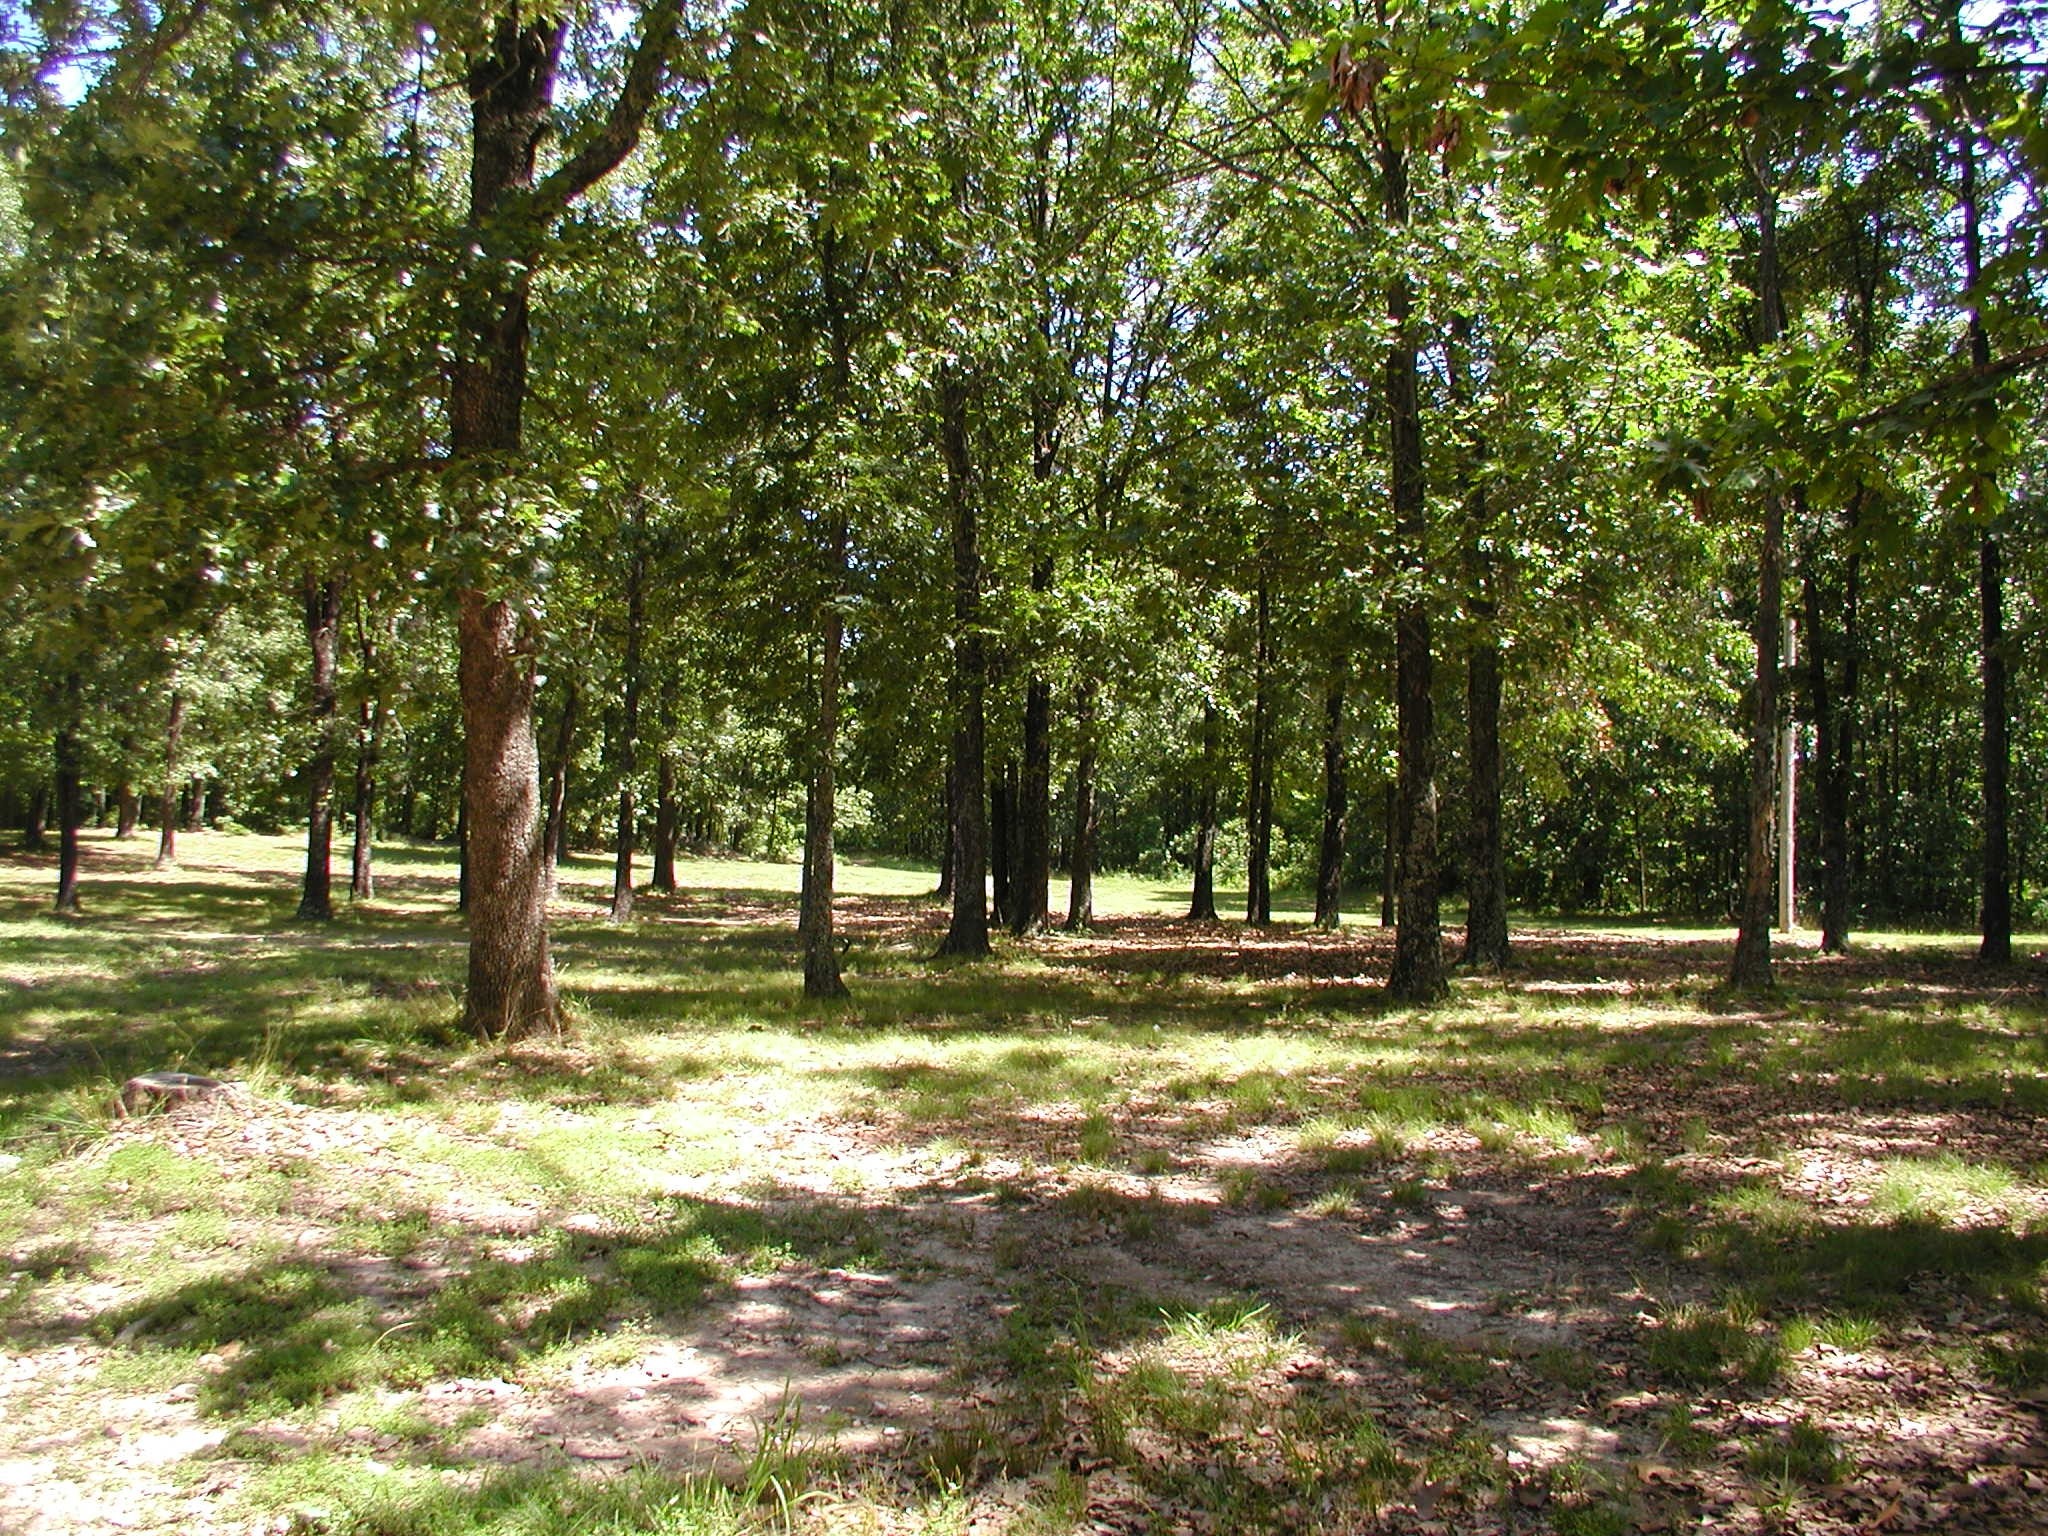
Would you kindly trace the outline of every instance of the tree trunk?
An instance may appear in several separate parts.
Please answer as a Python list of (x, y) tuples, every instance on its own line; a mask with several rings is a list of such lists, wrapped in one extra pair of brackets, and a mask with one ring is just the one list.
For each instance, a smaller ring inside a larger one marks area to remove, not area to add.
[(1344, 728), (1345, 687), (1341, 675), (1332, 676), (1325, 695), (1324, 761), (1325, 773), (1325, 795), (1316, 887), (1314, 926), (1332, 932), (1340, 928), (1346, 832), (1347, 798)]
[(159, 847), (154, 868), (163, 869), (176, 865), (176, 842), (179, 820), (180, 757), (186, 702), (182, 689), (174, 687), (170, 700), (165, 739), (165, 770), (159, 805)]
[(952, 760), (954, 792), (952, 815), (955, 864), (951, 924), (938, 954), (949, 956), (983, 956), (990, 952), (986, 878), (988, 847), (984, 816), (986, 652), (982, 624), (982, 573), (978, 526), (978, 495), (969, 430), (969, 385), (954, 363), (941, 363), (936, 386), (940, 436), (951, 516), (954, 587), (954, 646), (950, 693), (953, 718)]
[(132, 732), (124, 736), (121, 746), (121, 777), (116, 789), (116, 823), (115, 840), (120, 841), (133, 840), (137, 835), (140, 812), (140, 798), (130, 775), (135, 752), (135, 740)]
[(1397, 780), (1389, 780), (1384, 788), (1382, 811), (1382, 864), (1380, 925), (1383, 929), (1395, 927), (1397, 922), (1398, 828), (1399, 801)]
[[(1755, 636), (1757, 653), (1743, 871), (1736, 944), (1729, 976), (1731, 990), (1754, 991), (1771, 985), (1770, 935), (1774, 914), (1773, 824), (1776, 805), (1778, 687), (1782, 622), (1782, 583), (1785, 506), (1783, 494), (1773, 490), (1765, 498), (1765, 519), (1759, 551), (1759, 581)], [(1761, 167), (1753, 165), (1759, 223), (1757, 287), (1760, 347), (1768, 348), (1782, 335), (1784, 314), (1776, 242), (1777, 198)]]
[(552, 897), (556, 887), (556, 872), (566, 855), (566, 794), (569, 769), (574, 750), (580, 691), (575, 678), (565, 678), (562, 713), (558, 720), (548, 773), (547, 802), (543, 835), (542, 865), (547, 897)]
[(1076, 724), (1078, 743), (1068, 905), (1064, 926), (1066, 932), (1085, 932), (1093, 923), (1093, 881), (1097, 856), (1099, 820), (1096, 780), (1098, 755), (1097, 724), (1100, 682), (1092, 676), (1083, 680), (1076, 699)]
[(674, 754), (665, 744), (659, 754), (655, 832), (651, 884), (654, 889), (673, 894), (677, 888), (675, 857), (680, 828), (680, 816), (676, 796), (676, 780)]
[[(638, 720), (641, 685), (641, 648), (644, 611), (645, 553), (636, 550), (627, 572), (627, 629), (623, 670), (623, 694), (619, 752), (620, 787), (616, 833), (614, 879), (609, 915), (612, 922), (623, 922), (631, 917), (634, 897), (633, 866), (637, 829), (637, 811), (634, 782), (637, 771)], [(642, 516), (636, 502), (635, 531), (636, 541)]]
[(535, 664), (510, 601), (492, 600), (473, 588), (459, 593), (460, 680), (465, 726), (464, 771), (470, 935), (465, 1027), (480, 1040), (516, 1039), (559, 1030), (562, 1018), (546, 933), (546, 882), (540, 836), (537, 759), (532, 729)]
[(1497, 970), (1508, 964), (1509, 944), (1501, 818), (1503, 764), (1500, 733), (1501, 682), (1499, 649), (1489, 610), (1476, 615), (1480, 624), (1467, 665), (1467, 725), (1470, 789), (1467, 871), (1468, 910), (1463, 964), (1476, 969)]
[(305, 767), (308, 827), (306, 864), (297, 916), (299, 920), (324, 922), (332, 920), (331, 867), (334, 786), (336, 762), (334, 719), (337, 707), (337, 661), (344, 582), (339, 575), (308, 570), (303, 574), (301, 596), (303, 621), (311, 658), (309, 711), (313, 730), (312, 748)]
[(80, 835), (83, 808), (80, 787), (82, 749), (80, 740), (83, 706), (80, 676), (73, 670), (64, 679), (61, 695), (62, 720), (54, 739), (54, 772), (56, 807), (59, 825), (59, 877), (54, 910), (65, 915), (80, 911), (79, 891)]
[(1222, 749), (1221, 718), (1213, 700), (1205, 700), (1202, 735), (1201, 777), (1197, 787), (1195, 840), (1192, 857), (1192, 889), (1188, 920), (1214, 922), (1219, 920), (1215, 902), (1214, 867), (1218, 831)]
[[(1019, 937), (1041, 931), (1048, 925), (1051, 864), (1050, 788), (1052, 763), (1051, 714), (1052, 691), (1050, 684), (1035, 667), (1027, 681), (1022, 737), (1022, 770), (1016, 806), (1017, 847), (1009, 925)], [(1034, 593), (1049, 593), (1055, 571), (1051, 558), (1038, 561), (1030, 578)]]
[(804, 993), (811, 998), (840, 998), (848, 994), (840, 969), (834, 929), (836, 766), (841, 654), (844, 638), (843, 595), (847, 579), (848, 529), (842, 517), (831, 527), (827, 598), (822, 606), (816, 713), (807, 801), (800, 928), (804, 958)]
[(1272, 737), (1270, 588), (1267, 574), (1262, 565), (1257, 585), (1254, 669), (1254, 707), (1248, 765), (1247, 806), (1247, 833), (1248, 841), (1246, 922), (1258, 926), (1271, 922), (1270, 866), (1272, 819)]

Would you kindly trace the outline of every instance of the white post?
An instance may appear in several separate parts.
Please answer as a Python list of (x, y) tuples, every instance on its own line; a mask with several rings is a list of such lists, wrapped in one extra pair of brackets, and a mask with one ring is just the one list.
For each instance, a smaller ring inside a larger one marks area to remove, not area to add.
[[(1796, 928), (1796, 784), (1796, 725), (1792, 711), (1788, 706), (1780, 741), (1779, 868), (1779, 905), (1777, 927), (1781, 932), (1790, 933)], [(1794, 617), (1788, 607), (1783, 619), (1783, 664), (1788, 669), (1796, 664), (1796, 633)]]

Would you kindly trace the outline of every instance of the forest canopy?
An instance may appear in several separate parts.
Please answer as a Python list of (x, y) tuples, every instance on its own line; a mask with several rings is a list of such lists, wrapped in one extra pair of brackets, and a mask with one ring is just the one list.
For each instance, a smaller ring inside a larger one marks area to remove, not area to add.
[(559, 1022), (546, 930), (550, 867), (568, 843), (616, 850), (615, 918), (688, 847), (803, 858), (806, 990), (839, 992), (832, 871), (842, 849), (928, 859), (954, 902), (946, 952), (985, 952), (991, 927), (1086, 926), (1096, 869), (1189, 879), (1192, 917), (1215, 918), (1221, 883), (1268, 922), (1275, 884), (1307, 892), (1322, 924), (1363, 899), (1398, 929), (1390, 987), (1423, 1000), (1444, 989), (1443, 914), (1462, 919), (1467, 961), (1505, 962), (1510, 908), (1733, 918), (1738, 986), (1766, 981), (1781, 861), (1831, 949), (1871, 922), (1977, 926), (1990, 961), (2044, 911), (2039, 621), (2048, 501), (2047, 7), (1915, 3), (1833, 12), (1770, 1), (1340, 7), (1168, 0), (453, 6), (31, 1), (0, 15), (1, 819), (63, 845), (57, 905), (77, 906), (80, 827), (155, 828), (167, 861), (186, 826), (309, 827), (302, 918), (327, 918), (335, 822), (354, 821), (353, 892), (373, 891), (372, 833), (462, 841), (470, 932), (467, 1025), (491, 1039)]

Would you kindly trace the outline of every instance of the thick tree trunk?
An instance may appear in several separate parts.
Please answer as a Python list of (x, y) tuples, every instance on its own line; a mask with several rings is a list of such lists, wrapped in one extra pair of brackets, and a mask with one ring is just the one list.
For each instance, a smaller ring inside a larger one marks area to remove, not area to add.
[(1345, 688), (1341, 675), (1331, 678), (1325, 695), (1323, 752), (1325, 776), (1324, 806), (1316, 888), (1314, 924), (1319, 929), (1334, 931), (1341, 927), (1341, 914), (1347, 810), (1346, 762), (1344, 731)]
[(197, 832), (204, 830), (207, 816), (207, 779), (202, 775), (193, 775), (187, 785), (183, 809), (184, 831)]
[[(1759, 578), (1755, 636), (1757, 663), (1751, 729), (1748, 799), (1737, 938), (1728, 981), (1732, 990), (1754, 991), (1771, 985), (1770, 933), (1775, 914), (1774, 823), (1776, 809), (1778, 677), (1781, 656), (1783, 551), (1785, 531), (1785, 500), (1775, 490), (1766, 496), (1764, 525), (1759, 548)], [(1759, 223), (1757, 287), (1760, 347), (1769, 348), (1782, 335), (1784, 314), (1776, 241), (1777, 199), (1764, 171), (1753, 165)]]
[(804, 959), (804, 993), (813, 999), (846, 997), (848, 991), (841, 973), (834, 926), (836, 789), (836, 768), (841, 656), (844, 640), (844, 622), (841, 598), (847, 578), (848, 531), (843, 520), (835, 521), (830, 540), (829, 590), (821, 615), (816, 711), (807, 806), (800, 926)]
[[(620, 784), (615, 845), (615, 868), (609, 915), (612, 922), (623, 922), (631, 917), (634, 897), (633, 866), (637, 829), (635, 782), (637, 771), (638, 721), (641, 686), (641, 649), (644, 614), (645, 557), (637, 550), (627, 569), (627, 629), (623, 670), (623, 697), (618, 757)], [(640, 519), (636, 509), (635, 526), (636, 536)]]
[(665, 745), (659, 753), (655, 838), (652, 856), (651, 887), (665, 893), (674, 893), (677, 888), (675, 857), (680, 828), (680, 809), (677, 803), (674, 753)]
[(1270, 590), (1267, 574), (1262, 567), (1257, 585), (1254, 669), (1254, 704), (1247, 779), (1247, 890), (1246, 923), (1262, 926), (1271, 922), (1271, 860), (1273, 753)]
[(174, 687), (170, 700), (165, 739), (165, 769), (159, 803), (159, 847), (155, 862), (156, 869), (170, 868), (176, 864), (176, 844), (179, 821), (180, 758), (186, 703), (182, 689)]
[(1222, 734), (1220, 714), (1213, 700), (1204, 700), (1200, 777), (1196, 794), (1196, 826), (1192, 860), (1192, 889), (1188, 920), (1213, 922), (1219, 920), (1215, 900), (1214, 868), (1220, 810), (1220, 787), (1222, 768)]
[(1395, 928), (1397, 922), (1398, 830), (1399, 800), (1397, 780), (1389, 780), (1384, 787), (1381, 814), (1382, 838), (1380, 924), (1383, 929)]
[(547, 897), (552, 898), (556, 887), (556, 872), (566, 855), (566, 799), (569, 770), (574, 751), (580, 699), (580, 690), (575, 678), (564, 679), (562, 712), (556, 723), (556, 730), (547, 777), (547, 798), (542, 844), (542, 865)]
[(1085, 932), (1093, 923), (1093, 884), (1097, 855), (1099, 824), (1097, 792), (1099, 681), (1090, 676), (1081, 683), (1076, 702), (1078, 749), (1075, 777), (1074, 822), (1070, 860), (1068, 905), (1064, 926), (1066, 932)]
[(459, 595), (460, 682), (465, 724), (465, 798), (470, 940), (465, 1025), (480, 1040), (514, 1039), (558, 1031), (562, 1021), (546, 930), (546, 883), (540, 836), (537, 759), (532, 729), (534, 663), (512, 604), (466, 588)]
[(83, 812), (80, 784), (82, 756), (81, 732), (83, 703), (80, 677), (75, 671), (66, 674), (61, 693), (62, 720), (54, 739), (54, 775), (56, 806), (59, 825), (59, 877), (54, 909), (59, 913), (74, 914), (80, 910), (79, 892), (80, 834)]
[(1467, 733), (1470, 780), (1466, 883), (1468, 904), (1463, 964), (1476, 969), (1497, 970), (1508, 964), (1509, 948), (1501, 809), (1503, 766), (1500, 731), (1501, 686), (1500, 653), (1489, 613), (1481, 613), (1468, 662), (1467, 689)]
[(988, 848), (984, 815), (986, 651), (982, 625), (982, 573), (978, 523), (978, 495), (969, 430), (969, 385), (950, 361), (940, 366), (936, 387), (940, 437), (951, 517), (954, 588), (954, 646), (950, 693), (954, 727), (952, 753), (954, 796), (952, 815), (955, 864), (951, 924), (938, 954), (949, 956), (982, 956), (990, 952), (986, 879)]
[(313, 729), (312, 746), (304, 771), (308, 817), (307, 856), (297, 917), (303, 922), (332, 920), (331, 865), (333, 822), (333, 791), (336, 767), (334, 722), (337, 706), (337, 667), (344, 582), (340, 576), (307, 569), (302, 578), (301, 607), (310, 656), (309, 712)]
[[(1013, 875), (1013, 898), (1008, 920), (1013, 932), (1020, 936), (1040, 932), (1048, 925), (1051, 866), (1050, 794), (1052, 763), (1051, 718), (1052, 692), (1050, 684), (1035, 667), (1028, 679), (1022, 729), (1022, 769), (1015, 809), (1018, 853)], [(1055, 568), (1049, 557), (1037, 563), (1030, 578), (1034, 593), (1049, 593)]]

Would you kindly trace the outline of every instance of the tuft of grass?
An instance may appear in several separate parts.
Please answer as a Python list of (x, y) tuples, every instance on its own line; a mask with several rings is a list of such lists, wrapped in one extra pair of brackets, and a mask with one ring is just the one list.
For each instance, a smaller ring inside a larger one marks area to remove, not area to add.
[(1890, 1159), (1880, 1165), (1880, 1176), (1871, 1197), (1871, 1210), (1893, 1218), (1951, 1223), (1967, 1214), (1986, 1211), (2001, 1219), (2012, 1213), (2021, 1191), (2020, 1182), (2011, 1170), (1997, 1164), (1973, 1163), (1953, 1153), (1943, 1153), (1931, 1159)]

